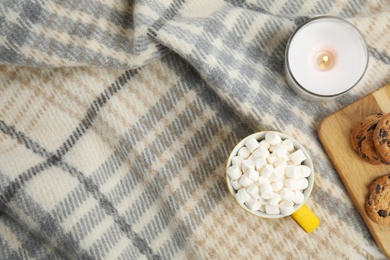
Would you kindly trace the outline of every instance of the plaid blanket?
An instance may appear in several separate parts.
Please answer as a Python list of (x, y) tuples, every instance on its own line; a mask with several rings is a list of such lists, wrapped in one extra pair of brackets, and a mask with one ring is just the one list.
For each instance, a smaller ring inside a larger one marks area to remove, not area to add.
[[(196, 0), (129, 1), (121, 0), (51, 0), (1, 0), (0, 8), (0, 259), (209, 259), (362, 258), (384, 258), (357, 211), (317, 137), (318, 124), (329, 114), (388, 83), (390, 58), (390, 3), (385, 0), (326, 0), (304, 1), (278, 0)], [(276, 130), (292, 136), (301, 141), (314, 158), (316, 175), (315, 186), (307, 205), (321, 220), (320, 226), (310, 235), (302, 231), (291, 218), (272, 220), (259, 219), (238, 207), (228, 192), (225, 182), (225, 164), (230, 151), (240, 139), (259, 130)], [(304, 21), (319, 14), (328, 14), (342, 17), (359, 27), (369, 45), (370, 63), (366, 74), (359, 86), (340, 98), (325, 102), (306, 101), (294, 94), (287, 86), (283, 68), (286, 43), (294, 29)]]

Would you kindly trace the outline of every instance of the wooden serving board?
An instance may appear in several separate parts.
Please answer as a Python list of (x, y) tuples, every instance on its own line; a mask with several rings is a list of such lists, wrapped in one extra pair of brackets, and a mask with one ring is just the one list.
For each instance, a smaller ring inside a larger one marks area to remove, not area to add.
[(368, 194), (368, 189), (372, 181), (379, 177), (390, 173), (390, 165), (372, 165), (362, 160), (354, 151), (350, 143), (350, 132), (353, 126), (366, 116), (379, 112), (386, 113), (390, 113), (390, 84), (389, 84), (353, 103), (330, 115), (323, 120), (318, 130), (319, 137), (329, 157), (336, 169), (340, 177), (351, 197), (356, 207), (361, 215), (374, 238), (377, 244), (385, 255), (390, 259), (390, 226), (378, 225), (369, 218), (365, 210), (365, 201)]

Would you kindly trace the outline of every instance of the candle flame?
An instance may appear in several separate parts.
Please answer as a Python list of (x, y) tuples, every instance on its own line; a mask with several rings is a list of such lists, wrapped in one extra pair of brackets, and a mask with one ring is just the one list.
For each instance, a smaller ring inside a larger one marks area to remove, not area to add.
[(320, 71), (328, 71), (333, 68), (333, 67), (335, 63), (335, 57), (333, 53), (327, 50), (320, 50), (314, 57), (314, 64), (317, 70), (318, 69)]

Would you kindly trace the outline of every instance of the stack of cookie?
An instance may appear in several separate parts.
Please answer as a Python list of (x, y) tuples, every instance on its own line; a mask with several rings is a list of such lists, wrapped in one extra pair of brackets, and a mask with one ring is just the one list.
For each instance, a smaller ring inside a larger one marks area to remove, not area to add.
[[(386, 164), (390, 164), (390, 114), (376, 113), (365, 118), (355, 125), (351, 132), (350, 140), (353, 148), (363, 160), (373, 165)], [(369, 193), (365, 205), (365, 209), (370, 219), (379, 224), (390, 225), (390, 174), (387, 174), (376, 179), (372, 182), (369, 188)]]
[(384, 163), (389, 165), (390, 161), (390, 113), (388, 114), (377, 113), (369, 116), (365, 118), (355, 125), (351, 133), (351, 143), (353, 148), (358, 154), (362, 159), (371, 164), (376, 165)]

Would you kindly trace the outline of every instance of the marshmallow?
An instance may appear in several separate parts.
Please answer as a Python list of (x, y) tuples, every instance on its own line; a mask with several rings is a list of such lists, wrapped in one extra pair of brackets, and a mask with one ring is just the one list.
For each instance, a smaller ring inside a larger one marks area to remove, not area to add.
[(265, 207), (265, 211), (266, 213), (271, 215), (275, 215), (280, 213), (279, 207), (278, 206), (270, 205), (266, 205)]
[(232, 165), (241, 164), (241, 163), (244, 159), (243, 157), (239, 156), (234, 156), (231, 161), (232, 163)]
[(287, 165), (285, 172), (285, 173), (288, 178), (297, 179), (301, 177), (301, 170), (300, 166), (291, 165)]
[(284, 146), (288, 153), (292, 153), (295, 150), (293, 142), (291, 139), (286, 139), (282, 141), (282, 145)]
[(274, 163), (274, 171), (277, 175), (282, 176), (284, 175), (286, 167), (287, 167), (287, 163), (284, 159), (280, 159)]
[(281, 181), (283, 178), (284, 172), (281, 172), (281, 174), (274, 171), (269, 178), (270, 181), (273, 182)]
[(288, 165), (292, 165), (297, 166), (291, 161), (290, 156), (287, 161)]
[(239, 184), (243, 186), (243, 187), (247, 187), (252, 184), (254, 183), (254, 181), (246, 175), (242, 175), (240, 179), (239, 180)]
[(269, 198), (268, 204), (270, 205), (277, 206), (281, 200), (281, 196), (278, 194), (274, 193), (272, 198), (270, 200)]
[(263, 140), (259, 142), (259, 145), (265, 147), (263, 148), (269, 149), (270, 148), (270, 144), (265, 140)]
[(232, 165), (234, 166), (230, 166), (227, 171), (227, 174), (231, 180), (238, 180), (242, 175), (241, 169), (240, 169), (239, 165)]
[(293, 197), (294, 199), (295, 193), (293, 191), (287, 188), (282, 188), (280, 192), (280, 195), (283, 200), (287, 200), (292, 201)]
[(274, 192), (278, 191), (282, 189), (284, 185), (283, 180), (281, 180), (271, 183), (272, 188)]
[(252, 137), (250, 138), (248, 138), (244, 143), (245, 147), (246, 146), (250, 153), (251, 153), (256, 150), (259, 146), (259, 142), (255, 139), (257, 138)]
[(245, 159), (247, 159), (250, 155), (250, 153), (247, 147), (246, 146), (242, 146), (244, 147), (241, 147), (238, 151), (237, 155)]
[(305, 165), (301, 165), (299, 166), (301, 170), (301, 177), (305, 177), (305, 178), (309, 176), (310, 176), (311, 172), (311, 168)]
[(271, 176), (269, 177), (272, 182), (278, 181), (282, 179), (284, 177), (285, 173), (285, 169), (287, 165), (286, 161), (282, 161), (284, 162), (277, 164), (276, 162), (275, 165), (277, 165), (274, 169), (274, 170)]
[(252, 198), (256, 199), (260, 198), (260, 192), (259, 188), (256, 184), (252, 184), (246, 189), (248, 193), (249, 194), (250, 194)]
[(255, 159), (260, 157), (264, 157), (265, 158), (269, 156), (270, 154), (269, 150), (266, 148), (262, 146), (261, 146), (256, 150), (254, 151), (252, 155), (253, 155), (253, 159), (254, 157)]
[(271, 165), (268, 164), (264, 166), (262, 171), (261, 172), (261, 176), (266, 177), (264, 178), (269, 178), (273, 172), (274, 171), (274, 167)]
[(261, 204), (261, 206), (259, 210), (264, 213), (265, 213), (265, 205)]
[(262, 198), (267, 199), (268, 199), (272, 198), (273, 194), (272, 188), (271, 184), (267, 183), (262, 183), (260, 186), (260, 193), (262, 197)]
[(294, 192), (294, 197), (292, 201), (293, 202), (297, 204), (300, 204), (304, 202), (305, 198), (304, 199), (304, 194), (301, 192), (297, 190), (295, 191)]
[(287, 162), (284, 158), (280, 158), (274, 163), (274, 167), (276, 167), (281, 166), (285, 168), (287, 166)]
[(245, 204), (248, 208), (248, 209), (252, 211), (256, 211), (260, 210), (261, 206), (261, 204), (255, 199), (250, 199), (246, 201)]
[(265, 158), (259, 157), (261, 158), (258, 158), (254, 161), (255, 169), (260, 172), (263, 168), (266, 164), (267, 166), (267, 162)]
[(248, 177), (254, 181), (257, 181), (259, 178), (259, 174), (256, 170), (252, 169), (250, 169), (246, 174)]
[(261, 197), (260, 197), (256, 200), (258, 200), (260, 204), (264, 206), (268, 204), (268, 201)]
[(279, 144), (274, 148), (272, 153), (276, 155), (279, 158), (283, 158), (287, 157), (288, 153), (286, 148), (281, 144)]
[(235, 197), (238, 203), (242, 204), (244, 203), (251, 198), (251, 197), (246, 190), (247, 189), (242, 188), (240, 189), (239, 189), (237, 193), (236, 192)]
[(279, 204), (280, 213), (284, 215), (291, 215), (294, 211), (294, 207), (292, 206), (294, 206), (293, 202), (284, 200), (285, 201), (281, 201)]
[(253, 160), (250, 160), (246, 159), (241, 162), (241, 168), (243, 173), (249, 172), (248, 171), (253, 169), (253, 170), (255, 169), (255, 165)]
[(269, 145), (271, 146), (267, 149), (272, 153), (273, 152), (275, 148), (278, 144), (276, 145)]
[(271, 145), (276, 145), (280, 143), (281, 143), (281, 138), (278, 133), (272, 132), (267, 132), (265, 136), (265, 140)]
[(270, 183), (270, 181), (268, 177), (267, 178), (262, 176), (259, 176), (259, 177), (256, 183), (260, 186), (262, 183)]
[(292, 190), (297, 190), (298, 188), (298, 180), (294, 179), (293, 179), (288, 178), (284, 180), (284, 186), (289, 189)]
[(290, 154), (290, 158), (295, 165), (300, 165), (303, 161), (307, 159), (305, 155), (301, 149), (298, 149), (298, 150)]
[(298, 188), (299, 190), (303, 190), (307, 188), (309, 185), (308, 180), (305, 178), (301, 178), (299, 179), (298, 180)]
[(234, 180), (232, 181), (231, 182), (232, 187), (236, 190), (238, 190), (242, 187), (241, 183), (240, 185), (238, 180)]
[(270, 154), (266, 159), (269, 164), (273, 165), (279, 158), (274, 154)]

